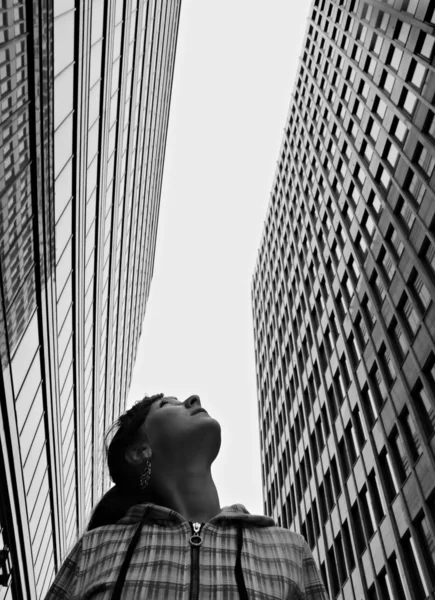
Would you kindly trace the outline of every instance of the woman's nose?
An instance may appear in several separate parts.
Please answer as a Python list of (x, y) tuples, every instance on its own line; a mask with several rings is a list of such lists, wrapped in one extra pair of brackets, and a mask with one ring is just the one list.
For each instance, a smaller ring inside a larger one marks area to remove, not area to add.
[(184, 404), (185, 404), (187, 408), (189, 408), (197, 403), (200, 407), (201, 405), (200, 399), (198, 395), (193, 395), (191, 396), (185, 400)]

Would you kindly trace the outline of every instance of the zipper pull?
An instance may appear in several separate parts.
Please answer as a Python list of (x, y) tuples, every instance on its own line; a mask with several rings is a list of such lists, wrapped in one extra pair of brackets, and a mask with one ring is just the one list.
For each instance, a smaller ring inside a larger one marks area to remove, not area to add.
[(197, 547), (201, 546), (203, 540), (200, 534), (200, 529), (201, 531), (202, 524), (198, 523), (191, 523), (194, 534), (190, 537), (190, 544), (193, 546)]

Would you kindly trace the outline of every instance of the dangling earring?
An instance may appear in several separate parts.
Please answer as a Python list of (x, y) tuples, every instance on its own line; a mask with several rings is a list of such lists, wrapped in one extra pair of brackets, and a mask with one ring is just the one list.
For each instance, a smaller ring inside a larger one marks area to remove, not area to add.
[(144, 469), (140, 477), (139, 486), (142, 491), (145, 489), (149, 482), (150, 477), (151, 473), (151, 463), (147, 458), (146, 463)]

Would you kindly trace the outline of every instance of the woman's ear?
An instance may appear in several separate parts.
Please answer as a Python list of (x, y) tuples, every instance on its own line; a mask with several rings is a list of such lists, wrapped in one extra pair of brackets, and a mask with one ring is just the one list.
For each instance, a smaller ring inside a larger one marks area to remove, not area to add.
[(132, 465), (139, 465), (145, 462), (145, 460), (151, 458), (151, 450), (147, 444), (141, 442), (131, 445), (125, 452), (125, 458), (128, 463)]

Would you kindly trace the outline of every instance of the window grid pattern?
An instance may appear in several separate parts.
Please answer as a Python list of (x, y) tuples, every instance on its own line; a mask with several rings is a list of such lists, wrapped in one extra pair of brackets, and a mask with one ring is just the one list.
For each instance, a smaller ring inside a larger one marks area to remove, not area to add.
[[(93, 507), (111, 483), (104, 467), (104, 437), (108, 427), (124, 409), (151, 282), (181, 2), (126, 0), (91, 0), (86, 10), (73, 0), (56, 1), (47, 13), (47, 0), (0, 0), (0, 265), (2, 276), (0, 311), (2, 378), (0, 388), (5, 391), (9, 426), (2, 448), (20, 448), (19, 457), (6, 455), (6, 467), (16, 473), (16, 486), (5, 500), (6, 513), (0, 512), (0, 535), (8, 544), (13, 576), (7, 587), (0, 587), (0, 600), (24, 597), (19, 585), (26, 579), (20, 565), (28, 569), (33, 598), (43, 598), (61, 562), (88, 520)], [(8, 505), (24, 529), (22, 538), (13, 530)], [(32, 37), (35, 24), (44, 23), (44, 35)], [(53, 59), (46, 68), (46, 51), (52, 51)], [(31, 132), (36, 130), (37, 144), (32, 144)], [(27, 69), (32, 59), (39, 68)]]
[[(435, 281), (432, 268), (435, 182), (430, 158), (435, 153), (435, 139), (430, 132), (435, 85), (433, 62), (435, 42), (428, 24), (429, 2), (408, 2), (314, 1), (252, 284), (253, 313), (265, 511), (286, 527), (293, 527), (304, 535), (315, 552), (331, 597), (376, 598), (414, 597), (413, 582), (417, 576), (424, 591), (431, 588), (431, 565), (424, 550), (428, 533), (420, 534), (420, 546), (414, 518), (420, 510), (432, 544), (435, 536), (433, 501), (435, 497), (435, 393), (428, 376), (435, 354)], [(405, 560), (408, 546), (414, 562)], [(404, 543), (408, 531), (413, 544)], [(394, 532), (390, 523), (395, 521), (399, 534)]]

